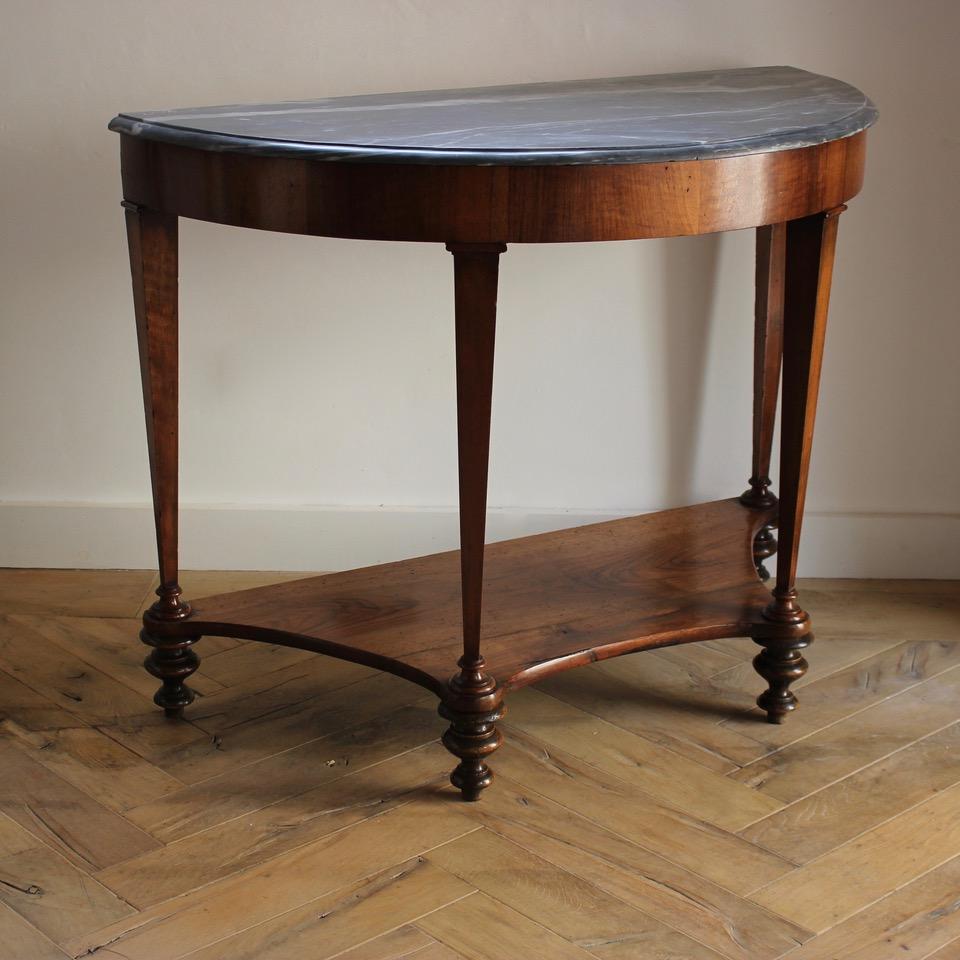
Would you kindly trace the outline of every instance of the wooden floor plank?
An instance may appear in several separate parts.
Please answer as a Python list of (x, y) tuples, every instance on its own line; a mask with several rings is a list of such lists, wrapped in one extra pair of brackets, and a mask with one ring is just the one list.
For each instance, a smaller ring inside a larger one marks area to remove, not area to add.
[(135, 914), (135, 909), (100, 884), (88, 874), (33, 837), (7, 817), (0, 814), (0, 895), (0, 900), (51, 940), (61, 945), (69, 938), (79, 936), (109, 923)]
[[(749, 659), (719, 674), (707, 676), (678, 662), (656, 660), (643, 654), (604, 662), (547, 679), (537, 686), (544, 692), (629, 731), (663, 745), (718, 772), (727, 773), (778, 748), (778, 744), (766, 745), (768, 725), (755, 707), (756, 696), (764, 688)], [(809, 674), (794, 686), (801, 691), (812, 683), (890, 648), (897, 642), (888, 638), (840, 638), (832, 640), (821, 655), (810, 657), (812, 665)]]
[(914, 743), (908, 747), (824, 789), (803, 798), (773, 816), (760, 821), (743, 831), (741, 835), (797, 863), (806, 863), (953, 785), (960, 782), (960, 724), (953, 725)]
[(929, 800), (760, 889), (750, 896), (754, 901), (816, 932), (821, 932), (867, 906), (876, 899), (960, 854), (960, 789), (959, 785), (934, 796)]
[(404, 925), (351, 948), (339, 954), (336, 960), (411, 960), (415, 957), (419, 960), (427, 960), (428, 955), (424, 953), (426, 948), (440, 946), (435, 939), (411, 925)]
[(76, 956), (106, 943), (128, 960), (167, 960), (197, 950), (348, 885), (382, 872), (389, 865), (403, 863), (422, 855), (431, 848), (477, 828), (474, 822), (460, 814), (459, 805), (439, 800), (432, 805), (430, 815), (408, 804), (289, 852), (234, 877), (198, 888), (183, 896), (157, 904), (120, 923), (110, 925), (67, 945)]
[(58, 947), (47, 937), (4, 903), (0, 903), (0, 943), (3, 956), (9, 960), (67, 960), (68, 955)]
[[(810, 685), (879, 655), (897, 646), (903, 639), (902, 633), (895, 636), (834, 633), (827, 623), (823, 631), (804, 652), (809, 665), (807, 672), (792, 685), (792, 690), (801, 691)], [(753, 660), (761, 648), (751, 640), (753, 656), (745, 658), (739, 664), (710, 678), (711, 682), (721, 690), (742, 691), (745, 698), (750, 700), (749, 709), (723, 718), (720, 722), (726, 725), (739, 721), (748, 724), (762, 714), (756, 709), (755, 694), (764, 687), (753, 665)]]
[[(960, 922), (956, 909), (944, 917), (937, 916), (925, 918), (921, 926), (911, 925), (895, 931), (884, 937), (881, 941), (867, 944), (850, 955), (848, 960), (897, 960), (905, 956), (916, 957), (925, 960), (929, 958), (956, 959), (960, 956)], [(943, 941), (948, 935), (951, 939)]]
[(702, 875), (734, 892), (744, 893), (793, 871), (792, 864), (735, 836), (641, 795), (627, 784), (561, 751), (547, 749), (535, 741), (519, 740), (516, 736), (498, 752), (498, 770), (527, 789), (545, 796), (575, 811), (584, 811), (590, 819), (683, 866), (698, 870)]
[(141, 853), (159, 848), (160, 844), (142, 830), (32, 759), (6, 740), (0, 740), (0, 811), (77, 866), (92, 871), (111, 865)]
[(98, 875), (103, 882), (132, 899), (155, 902), (250, 869), (275, 857), (416, 798), (426, 803), (434, 791), (446, 785), (445, 751), (435, 743), (426, 748), (411, 752), (328, 783), (136, 857)]
[(135, 617), (150, 589), (154, 574), (146, 570), (70, 570), (23, 568), (0, 568), (0, 611), (7, 614), (18, 613), (50, 616)]
[[(878, 959), (884, 956), (909, 957), (922, 956), (924, 952), (913, 952), (923, 944), (936, 949), (940, 944), (949, 943), (960, 928), (960, 857), (956, 857), (886, 896), (810, 941), (790, 955), (790, 960), (850, 960), (866, 951), (866, 957)], [(895, 945), (897, 953), (882, 954), (888, 944)]]
[[(97, 667), (79, 658), (44, 635), (44, 629), (57, 629), (57, 621), (30, 617), (0, 617), (0, 667), (43, 696), (91, 724), (112, 724), (123, 718), (141, 717), (148, 712), (153, 713), (151, 698), (119, 681)], [(157, 686), (154, 680), (150, 685), (152, 689)]]
[[(252, 691), (245, 685), (208, 698), (191, 711), (191, 721), (206, 734), (186, 745), (177, 745), (167, 753), (153, 757), (153, 762), (172, 775), (191, 784), (226, 774), (326, 735), (329, 731), (359, 723), (395, 708), (428, 699), (422, 689), (391, 675), (326, 669), (327, 665), (339, 662), (317, 657), (325, 661), (322, 681), (314, 664), (298, 664), (271, 687), (268, 682)], [(243, 704), (233, 696), (239, 692)]]
[(960, 937), (946, 944), (940, 949), (926, 955), (920, 960), (960, 960)]
[(556, 747), (633, 785), (649, 795), (727, 830), (735, 831), (780, 809), (783, 802), (738, 783), (731, 789), (733, 781), (663, 746), (615, 726), (595, 716), (535, 690), (524, 690), (511, 697), (505, 730), (519, 729), (535, 739)]
[(732, 773), (730, 778), (789, 803), (800, 799), (871, 764), (960, 719), (960, 667), (949, 670), (876, 705), (861, 711)]
[[(752, 701), (762, 688), (749, 661), (758, 649), (750, 640), (725, 640), (708, 645), (740, 650), (745, 661), (728, 671), (708, 677), (692, 666), (685, 677), (644, 656), (622, 658), (596, 665), (593, 677), (583, 670), (553, 678), (540, 685), (543, 690), (643, 736), (657, 740), (705, 764), (727, 771), (753, 760), (817, 728), (820, 716), (809, 719), (801, 731), (795, 722), (775, 728), (760, 722)], [(809, 651), (810, 673), (795, 686), (806, 699), (808, 686), (847, 668), (857, 675), (855, 664), (877, 657), (915, 633), (918, 620), (924, 622), (924, 640), (954, 643), (958, 637), (957, 590), (950, 583), (930, 587), (926, 594), (912, 594), (908, 603), (895, 594), (891, 609), (875, 604), (866, 621), (851, 611), (849, 591), (838, 597), (814, 593), (811, 602), (820, 639)], [(701, 643), (689, 646), (689, 660), (695, 662)], [(607, 674), (615, 681), (609, 689), (596, 674)], [(923, 618), (923, 610), (928, 604), (935, 612)], [(804, 699), (804, 708), (791, 718), (791, 722), (808, 710)], [(674, 666), (682, 666), (682, 658), (676, 657)]]
[(96, 729), (89, 727), (64, 728), (35, 732), (24, 728), (12, 720), (0, 720), (0, 735), (29, 755), (33, 759), (107, 808), (119, 812), (143, 804), (182, 787), (182, 783)]
[(724, 672), (742, 662), (745, 658), (738, 651), (727, 645), (728, 641), (709, 641), (696, 644), (687, 644), (650, 650), (646, 655), (675, 664), (692, 675), (708, 678)]
[(126, 748), (170, 773), (166, 768), (161, 766), (161, 759), (173, 753), (186, 750), (201, 743), (208, 748), (210, 741), (209, 735), (195, 725), (187, 718), (168, 718), (149, 701), (141, 704), (143, 713), (118, 717), (109, 722), (96, 722), (96, 728), (102, 733)]
[(480, 893), (476, 893), (421, 919), (416, 926), (471, 960), (516, 960), (523, 957), (532, 960), (587, 960), (598, 955), (577, 947), (550, 930), (534, 922), (503, 904)]
[(410, 960), (467, 960), (464, 955), (454, 951), (449, 947), (436, 941), (435, 943), (414, 954), (409, 955)]
[(14, 722), (20, 727), (29, 731), (41, 731), (83, 726), (87, 723), (75, 714), (41, 694), (25, 683), (0, 669), (0, 717)]
[[(32, 636), (40, 636), (70, 656), (71, 662), (84, 663), (137, 693), (146, 701), (151, 702), (159, 682), (144, 670), (143, 662), (150, 649), (138, 641), (142, 623), (135, 619), (111, 619), (63, 617), (15, 616), (11, 620), (20, 631), (29, 631)], [(191, 676), (190, 684), (197, 694), (205, 696), (221, 690), (223, 685), (207, 676), (202, 671)]]
[(474, 892), (474, 888), (421, 858), (417, 858), (324, 897), (313, 900), (289, 912), (257, 925), (190, 955), (190, 960), (221, 960), (225, 957), (264, 960), (289, 960), (306, 957), (316, 960), (324, 960), (342, 953), (353, 945), (425, 916)]
[(722, 724), (728, 731), (740, 733), (754, 742), (755, 746), (731, 757), (739, 763), (746, 764), (869, 707), (906, 691), (924, 681), (960, 664), (960, 632), (953, 640), (915, 641), (900, 644), (847, 668), (804, 686), (798, 696), (802, 706), (792, 714), (786, 724), (758, 724), (749, 716), (729, 719)]
[(433, 849), (426, 858), (480, 891), (590, 952), (602, 957), (622, 955), (623, 948), (642, 949), (646, 955), (658, 957), (683, 957), (689, 960), (719, 960), (720, 954), (578, 876), (563, 870), (506, 839), (486, 830), (480, 830)]
[(651, 671), (651, 676), (639, 679), (637, 670), (628, 671), (619, 669), (621, 664), (630, 666), (631, 657), (624, 657), (607, 664), (595, 664), (549, 678), (536, 685), (541, 691), (617, 726), (664, 746), (715, 771), (728, 774), (739, 766), (727, 755), (753, 749), (755, 740), (721, 726), (722, 720), (748, 709), (752, 701), (744, 691), (736, 691), (733, 696), (707, 685), (713, 681), (680, 677), (672, 668), (662, 680), (658, 675), (663, 671)]
[(204, 656), (202, 660), (202, 671), (205, 676), (224, 686), (231, 686), (244, 682), (251, 676), (271, 674), (277, 671), (317, 657), (315, 653), (294, 648), (252, 642), (248, 642), (209, 656)]
[(956, 638), (956, 627), (960, 613), (960, 581), (900, 580), (811, 580), (799, 582), (799, 589), (802, 605), (814, 614), (816, 631), (824, 637), (843, 635), (886, 637), (899, 643), (906, 636), (929, 640), (950, 640)]
[(390, 705), (383, 703), (383, 714), (365, 722), (332, 731), (303, 745), (166, 795), (155, 801), (127, 811), (127, 818), (164, 843), (180, 839), (230, 819), (250, 813), (286, 797), (292, 797), (343, 777), (356, 770), (382, 761), (436, 739), (441, 730), (434, 708), (416, 704), (385, 713)]
[[(742, 663), (751, 661), (758, 654), (758, 646), (751, 638), (741, 637), (737, 638), (729, 638), (713, 641), (708, 641), (703, 645), (710, 649), (718, 649)], [(696, 643), (694, 649), (701, 645)]]
[(811, 933), (726, 890), (692, 870), (681, 867), (570, 810), (500, 776), (496, 788), (469, 812), (488, 828), (567, 871), (585, 879), (613, 895), (734, 960), (774, 960), (811, 937)]
[[(308, 699), (347, 686), (360, 680), (385, 675), (364, 666), (316, 654), (308, 658), (266, 674), (253, 673), (245, 679), (203, 699), (191, 706), (191, 720), (203, 729), (214, 732), (235, 728), (247, 723), (258, 723), (282, 710), (291, 708)], [(252, 642), (243, 646), (253, 646)]]

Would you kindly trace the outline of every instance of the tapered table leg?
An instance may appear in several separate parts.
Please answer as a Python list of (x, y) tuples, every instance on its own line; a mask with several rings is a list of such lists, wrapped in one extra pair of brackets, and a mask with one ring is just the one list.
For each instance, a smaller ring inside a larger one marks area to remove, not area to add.
[(454, 256), (455, 286), (457, 395), (463, 654), (459, 662), (460, 672), (450, 679), (447, 695), (440, 706), (440, 714), (452, 722), (442, 741), (460, 761), (450, 778), (465, 800), (475, 801), (493, 779), (485, 759), (498, 748), (502, 738), (495, 724), (502, 714), (502, 696), (493, 677), (486, 673), (480, 645), (483, 568), (497, 292), (499, 256), (506, 248), (503, 244), (450, 244), (446, 247)]
[(795, 584), (798, 553), (813, 435), (839, 214), (846, 208), (842, 206), (829, 211), (790, 222), (787, 227), (783, 347), (783, 367), (779, 519), (780, 542), (777, 575), (772, 599), (764, 613), (766, 619), (779, 628), (766, 637), (754, 638), (765, 648), (754, 661), (757, 671), (771, 684), (758, 700), (771, 722), (779, 723), (797, 704), (789, 685), (805, 674), (807, 665), (800, 651), (812, 641), (808, 614), (798, 604)]
[(198, 637), (168, 637), (158, 627), (167, 622), (184, 620), (191, 614), (190, 605), (182, 600), (178, 569), (178, 242), (177, 218), (124, 202), (132, 278), (154, 508), (160, 581), (157, 599), (144, 618), (141, 640), (153, 648), (144, 663), (148, 671), (162, 682), (153, 700), (170, 716), (179, 716), (195, 695), (184, 682), (197, 668), (199, 661), (192, 647)]
[[(753, 420), (752, 469), (748, 488), (741, 496), (741, 502), (750, 507), (767, 509), (777, 502), (770, 488), (771, 481), (769, 473), (782, 354), (784, 279), (784, 265), (787, 224), (780, 223), (758, 227), (756, 234), (756, 282), (753, 389)], [(763, 561), (776, 553), (777, 542), (773, 533), (774, 525), (768, 522), (761, 529), (754, 540), (754, 561), (759, 575), (764, 581), (770, 578)]]

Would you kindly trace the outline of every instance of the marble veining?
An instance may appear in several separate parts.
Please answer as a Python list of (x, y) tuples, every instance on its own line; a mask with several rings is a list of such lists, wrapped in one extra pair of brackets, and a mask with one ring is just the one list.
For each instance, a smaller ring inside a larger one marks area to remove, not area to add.
[(120, 113), (108, 126), (127, 135), (205, 149), (271, 156), (301, 156), (320, 160), (442, 164), (565, 164), (651, 162), (730, 156), (798, 148), (850, 136), (872, 125), (878, 114), (865, 94), (846, 83), (786, 65), (659, 75), (344, 97), (308, 101)]

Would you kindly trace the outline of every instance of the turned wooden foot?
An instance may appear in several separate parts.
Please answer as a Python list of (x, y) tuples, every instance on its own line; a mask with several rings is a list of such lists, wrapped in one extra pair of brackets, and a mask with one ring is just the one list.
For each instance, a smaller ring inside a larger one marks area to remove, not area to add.
[(439, 714), (452, 723), (443, 736), (442, 741), (445, 747), (461, 760), (450, 776), (450, 782), (461, 791), (462, 798), (469, 803), (478, 800), (482, 791), (493, 782), (493, 773), (485, 761), (502, 743), (502, 735), (495, 724), (503, 715), (502, 707), (483, 713), (470, 714), (457, 712), (441, 701)]
[(140, 633), (140, 640), (153, 648), (144, 661), (144, 666), (149, 673), (161, 681), (161, 685), (154, 696), (154, 702), (163, 709), (166, 717), (177, 718), (182, 716), (184, 708), (194, 701), (195, 693), (184, 683), (198, 668), (200, 661), (192, 647), (200, 637), (173, 638), (151, 635), (146, 627)]
[(493, 773), (485, 761), (502, 744), (502, 735), (495, 725), (504, 713), (502, 696), (493, 678), (483, 672), (483, 659), (469, 662), (461, 658), (461, 673), (452, 678), (449, 684), (448, 697), (437, 707), (440, 715), (451, 722), (442, 739), (443, 745), (461, 761), (451, 774), (450, 782), (461, 791), (462, 798), (469, 802), (477, 801), (482, 791), (492, 783)]
[(808, 670), (808, 664), (801, 652), (813, 641), (812, 633), (802, 637), (789, 639), (754, 638), (756, 642), (764, 648), (753, 660), (754, 669), (767, 681), (769, 687), (757, 699), (758, 706), (767, 712), (767, 722), (778, 724), (783, 723), (785, 716), (797, 708), (797, 698), (790, 689), (791, 684), (802, 678)]

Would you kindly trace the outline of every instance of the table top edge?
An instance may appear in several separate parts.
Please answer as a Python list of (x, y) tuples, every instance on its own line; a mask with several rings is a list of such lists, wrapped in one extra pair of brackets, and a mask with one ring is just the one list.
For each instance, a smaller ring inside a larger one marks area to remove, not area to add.
[(870, 128), (878, 120), (878, 111), (869, 100), (863, 108), (842, 121), (814, 130), (806, 128), (773, 144), (763, 144), (764, 138), (756, 138), (756, 142), (742, 140), (710, 145), (709, 150), (686, 145), (639, 148), (582, 148), (566, 150), (464, 150), (387, 147), (341, 144), (309, 143), (196, 132), (189, 129), (141, 121), (120, 113), (108, 125), (108, 130), (138, 139), (213, 152), (277, 158), (287, 158), (326, 162), (452, 166), (541, 166), (606, 165), (712, 160), (756, 154), (785, 152), (852, 137)]
[[(877, 108), (863, 92), (843, 81), (784, 66), (471, 88), (462, 90), (417, 91), (262, 104), (240, 104), (167, 111), (120, 112), (109, 124), (109, 129), (128, 137), (213, 152), (334, 162), (452, 166), (502, 166), (609, 165), (703, 160), (792, 150), (851, 137), (871, 127), (878, 117)], [(403, 129), (408, 117), (426, 115), (432, 123), (451, 118), (434, 112), (477, 105), (497, 111), (503, 105), (509, 116), (494, 115), (499, 137), (465, 131)], [(526, 132), (531, 110), (539, 110), (546, 103), (547, 120), (533, 116), (534, 128), (549, 127), (544, 146), (536, 145), (536, 132), (526, 144), (514, 131)], [(556, 130), (568, 123), (579, 128), (565, 145)], [(785, 105), (776, 98), (781, 94), (800, 98)], [(663, 128), (663, 140), (654, 140), (659, 122)], [(292, 136), (303, 131), (320, 136)], [(624, 107), (629, 108), (625, 121), (620, 121)], [(375, 123), (365, 116), (374, 111)], [(721, 99), (704, 102), (702, 96)]]

